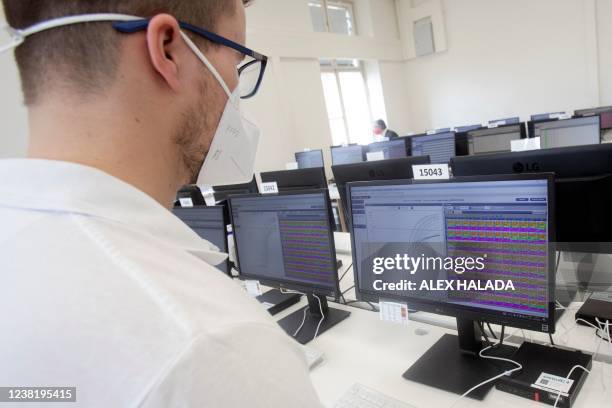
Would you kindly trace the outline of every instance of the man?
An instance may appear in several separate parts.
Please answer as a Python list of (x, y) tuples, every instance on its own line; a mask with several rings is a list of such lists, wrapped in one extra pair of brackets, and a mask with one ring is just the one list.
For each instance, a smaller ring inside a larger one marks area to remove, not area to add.
[(387, 126), (384, 120), (380, 119), (379, 119), (374, 122), (373, 127), (373, 132), (376, 136), (385, 137), (391, 140), (399, 137), (397, 133), (389, 129), (387, 129)]
[[(3, 315), (0, 336), (0, 386), (76, 387), (76, 404), (61, 405), (80, 407), (319, 407), (301, 350), (240, 287), (212, 267), (226, 259), (168, 212), (179, 186), (189, 183), (219, 184), (251, 178), (257, 132), (238, 112), (239, 97), (254, 96), (259, 81), (243, 82), (242, 73), (264, 72), (266, 58), (241, 46), (245, 41), (245, 14), (242, 0), (2, 0), (10, 27), (15, 51), (29, 114), (30, 136), (28, 159), (0, 160), (0, 309)], [(247, 54), (256, 61), (239, 74), (237, 67)]]

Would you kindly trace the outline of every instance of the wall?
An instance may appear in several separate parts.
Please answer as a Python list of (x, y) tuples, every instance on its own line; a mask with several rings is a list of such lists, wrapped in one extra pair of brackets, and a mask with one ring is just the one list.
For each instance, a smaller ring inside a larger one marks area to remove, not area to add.
[[(443, 0), (441, 4), (446, 36), (446, 51), (429, 56), (408, 60), (405, 69), (410, 121), (418, 130), (483, 122), (513, 115), (527, 120), (530, 114), (595, 106), (612, 100), (612, 77), (610, 67), (612, 63), (612, 28), (607, 20), (612, 16), (612, 2), (605, 0), (516, 0)], [(408, 30), (403, 29), (403, 43), (413, 41)], [(429, 0), (418, 7), (424, 7), (438, 0)], [(405, 8), (407, 0), (398, 0)], [(400, 21), (400, 27), (405, 27), (405, 23)]]
[[(0, 128), (2, 129), (0, 133), (0, 158), (13, 157), (21, 157), (25, 154), (27, 146), (27, 111), (23, 106), (22, 102), (19, 78), (12, 53), (8, 52), (0, 55)], [(2, 5), (0, 5), (0, 21), (4, 21), (5, 19)]]

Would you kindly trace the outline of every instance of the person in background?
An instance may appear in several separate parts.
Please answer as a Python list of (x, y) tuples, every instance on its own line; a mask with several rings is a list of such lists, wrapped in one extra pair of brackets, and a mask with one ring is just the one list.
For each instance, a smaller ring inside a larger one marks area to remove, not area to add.
[(399, 137), (397, 133), (395, 131), (388, 129), (386, 124), (384, 120), (380, 119), (377, 119), (373, 124), (373, 131), (374, 135), (387, 138), (390, 140), (394, 139)]
[(245, 47), (247, 0), (2, 0), (12, 36), (8, 45), (0, 43), (0, 50), (14, 48), (29, 116), (29, 145), (27, 158), (0, 160), (0, 311), (0, 385), (28, 387), (76, 387), (76, 402), (62, 401), (60, 406), (73, 408), (146, 407), (312, 408), (321, 406), (311, 381), (303, 350), (244, 289), (213, 267), (227, 258), (169, 212), (179, 188), (186, 184), (216, 185), (245, 182), (251, 180), (259, 131), (240, 113), (239, 100), (255, 95), (268, 58)]

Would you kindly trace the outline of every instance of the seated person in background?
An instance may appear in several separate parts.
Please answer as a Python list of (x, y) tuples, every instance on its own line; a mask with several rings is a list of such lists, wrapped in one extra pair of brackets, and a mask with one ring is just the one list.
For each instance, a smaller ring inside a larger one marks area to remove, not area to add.
[(380, 119), (377, 119), (373, 124), (373, 133), (377, 136), (385, 137), (389, 139), (390, 140), (395, 139), (399, 137), (397, 133), (396, 132), (389, 129), (387, 129), (387, 126), (384, 120)]

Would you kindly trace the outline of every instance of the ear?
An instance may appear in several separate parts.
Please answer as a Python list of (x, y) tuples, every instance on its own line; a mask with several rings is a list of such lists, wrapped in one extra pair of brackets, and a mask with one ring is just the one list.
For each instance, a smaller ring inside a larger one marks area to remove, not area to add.
[(172, 16), (167, 14), (159, 14), (150, 20), (147, 31), (147, 42), (149, 54), (153, 67), (161, 77), (173, 91), (178, 91), (180, 87), (178, 62), (179, 64), (179, 50), (182, 45), (183, 40), (180, 34), (180, 29), (178, 21)]

